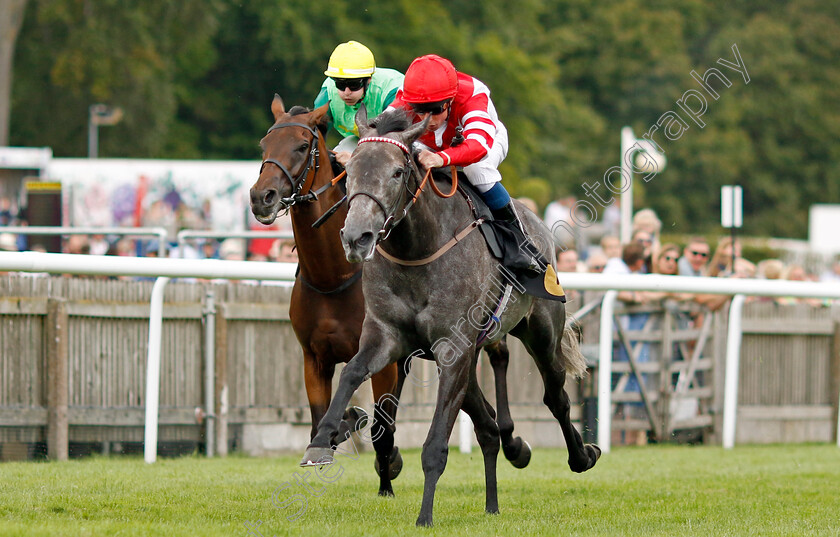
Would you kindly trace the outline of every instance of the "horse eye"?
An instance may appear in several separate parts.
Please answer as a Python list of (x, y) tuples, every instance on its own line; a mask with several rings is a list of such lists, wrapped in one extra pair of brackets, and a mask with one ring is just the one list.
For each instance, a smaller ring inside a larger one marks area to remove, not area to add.
[(397, 169), (393, 174), (391, 178), (395, 180), (397, 180), (401, 178), (404, 172), (405, 171), (401, 168), (399, 169)]
[(299, 152), (304, 152), (309, 149), (309, 144), (306, 142), (302, 144), (301, 145), (297, 150)]

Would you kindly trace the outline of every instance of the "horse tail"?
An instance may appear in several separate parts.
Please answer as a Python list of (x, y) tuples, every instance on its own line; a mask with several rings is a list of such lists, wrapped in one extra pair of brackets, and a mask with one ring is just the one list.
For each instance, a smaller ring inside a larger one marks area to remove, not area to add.
[(585, 359), (581, 351), (576, 332), (572, 327), (566, 324), (561, 341), (561, 349), (565, 370), (569, 374), (574, 378), (580, 378), (585, 375), (587, 367)]

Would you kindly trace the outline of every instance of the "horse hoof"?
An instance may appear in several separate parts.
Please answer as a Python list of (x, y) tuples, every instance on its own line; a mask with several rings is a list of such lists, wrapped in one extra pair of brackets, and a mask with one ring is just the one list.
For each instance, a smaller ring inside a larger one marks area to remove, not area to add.
[(529, 464), (531, 457), (531, 449), (529, 444), (520, 437), (516, 437), (511, 447), (504, 450), (506, 458), (511, 462), (512, 466), (519, 469), (525, 468)]
[(590, 467), (594, 466), (599, 459), (603, 451), (595, 444), (587, 444), (587, 452), (590, 452), (590, 458), (592, 463)]
[(363, 409), (354, 406), (349, 408), (346, 410), (343, 418), (347, 423), (351, 431), (357, 432), (367, 427), (369, 420), (369, 416)]
[(332, 448), (315, 447), (308, 447), (300, 464), (301, 467), (322, 466), (332, 464), (334, 461)]
[[(400, 473), (403, 466), (403, 461), (399, 449), (395, 446), (391, 452), (389, 460), (389, 475), (392, 480), (396, 478)], [(381, 477), (380, 467), (378, 459), (376, 457), (374, 464), (377, 475)]]
[(532, 453), (531, 448), (528, 442), (522, 439), (522, 444), (519, 456), (514, 460), (510, 462), (515, 468), (522, 469), (528, 466), (529, 462), (530, 462)]
[(569, 465), (571, 470), (577, 473), (582, 473), (594, 467), (601, 454), (601, 450), (596, 444), (586, 444), (584, 447), (584, 453), (585, 457), (573, 461), (570, 456)]

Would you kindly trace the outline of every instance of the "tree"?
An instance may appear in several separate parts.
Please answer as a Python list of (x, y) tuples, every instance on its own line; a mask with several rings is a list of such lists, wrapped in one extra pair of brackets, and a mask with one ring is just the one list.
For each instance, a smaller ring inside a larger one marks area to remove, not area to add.
[(0, 0), (0, 146), (6, 146), (9, 142), (9, 129), (11, 94), (13, 75), (13, 62), (15, 47), (22, 23), (27, 0)]
[(100, 154), (108, 156), (137, 157), (160, 156), (173, 121), (181, 87), (191, 85), (213, 62), (205, 57), (209, 50), (206, 46), (219, 24), (220, 5), (218, 1), (186, 0), (175, 3), (164, 0), (150, 0), (134, 4), (112, 0), (93, 2), (80, 2), (73, 0), (35, 0), (30, 3), (18, 45), (18, 66), (25, 66), (15, 84), (12, 104), (14, 115), (12, 140), (24, 145), (51, 146), (57, 156), (81, 156), (86, 154), (86, 130), (89, 106), (95, 102), (121, 107), (125, 113), (119, 127), (101, 130)]

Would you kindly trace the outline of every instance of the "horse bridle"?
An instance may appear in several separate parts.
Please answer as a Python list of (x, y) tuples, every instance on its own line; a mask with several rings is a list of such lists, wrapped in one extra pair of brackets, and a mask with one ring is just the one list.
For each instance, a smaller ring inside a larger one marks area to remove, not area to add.
[(296, 178), (290, 172), (282, 163), (275, 159), (266, 159), (262, 161), (260, 171), (262, 173), (264, 166), (268, 163), (276, 165), (289, 179), (293, 187), (293, 192), (291, 196), (287, 198), (281, 198), (280, 203), (287, 209), (296, 203), (300, 202), (317, 200), (318, 195), (331, 186), (333, 186), (329, 183), (318, 191), (300, 195), (300, 193), (305, 183), (305, 180), (310, 170), (314, 166), (314, 172), (317, 174), (319, 167), (318, 161), (319, 153), (318, 147), (319, 143), (319, 134), (317, 130), (303, 123), (290, 122), (286, 123), (278, 123), (269, 128), (266, 134), (268, 134), (275, 130), (286, 127), (300, 127), (309, 131), (312, 136), (310, 141), (311, 147), (306, 165)]
[[(417, 200), (419, 190), (413, 193), (409, 187), (408, 182), (412, 175), (412, 171), (419, 172), (412, 158), (410, 149), (400, 141), (386, 137), (373, 136), (360, 139), (358, 144), (373, 142), (382, 142), (397, 146), (401, 149), (405, 157), (405, 165), (399, 170), (402, 177), (402, 185), (401, 194), (390, 208), (386, 208), (385, 204), (374, 195), (365, 191), (358, 191), (348, 198), (348, 210), (352, 201), (358, 196), (364, 196), (370, 198), (379, 206), (386, 218), (381, 229), (377, 233), (376, 243), (383, 241), (389, 236), (391, 232), (407, 214), (409, 210)], [(405, 202), (407, 196), (411, 196), (411, 201)]]

